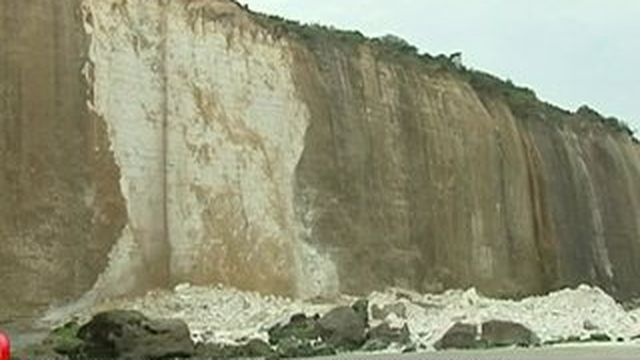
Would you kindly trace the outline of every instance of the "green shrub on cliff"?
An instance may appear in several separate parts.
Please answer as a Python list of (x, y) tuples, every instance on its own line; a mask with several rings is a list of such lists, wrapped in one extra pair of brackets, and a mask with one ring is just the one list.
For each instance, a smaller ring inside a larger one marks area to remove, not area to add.
[(598, 123), (615, 130), (626, 134), (632, 138), (634, 142), (639, 141), (634, 137), (634, 131), (630, 127), (630, 126), (623, 121), (615, 117), (605, 117), (595, 110), (591, 108), (586, 105), (582, 105), (576, 112), (576, 115), (587, 120)]
[(398, 36), (391, 34), (387, 34), (387, 35), (377, 38), (370, 39), (372, 43), (380, 46), (385, 48), (389, 51), (410, 55), (417, 56), (418, 54), (418, 48), (412, 45), (404, 39)]
[(289, 20), (279, 16), (259, 13), (254, 13), (258, 21), (264, 26), (272, 29), (278, 34), (284, 34), (307, 41), (315, 41), (331, 39), (350, 43), (354, 44), (367, 42), (367, 38), (359, 31), (351, 31), (341, 30), (334, 27), (317, 24), (303, 24), (297, 21)]
[(539, 112), (541, 103), (534, 91), (528, 88), (515, 85), (511, 80), (503, 80), (493, 75), (483, 72), (475, 70), (468, 70), (464, 69), (462, 75), (478, 93), (493, 96), (502, 97), (508, 104), (514, 115), (520, 118), (531, 118), (536, 116)]
[(581, 107), (573, 114), (570, 112), (550, 104), (544, 102), (538, 99), (534, 91), (528, 88), (515, 85), (512, 81), (501, 79), (495, 76), (481, 71), (464, 69), (462, 73), (464, 77), (469, 83), (478, 93), (493, 96), (498, 96), (503, 98), (507, 103), (515, 116), (522, 119), (531, 119), (560, 120), (566, 116), (576, 115), (578, 119), (604, 125), (604, 126), (617, 132), (623, 133), (631, 137), (633, 141), (637, 143), (637, 139), (633, 137), (634, 131), (623, 121), (615, 117), (606, 117), (585, 105)]

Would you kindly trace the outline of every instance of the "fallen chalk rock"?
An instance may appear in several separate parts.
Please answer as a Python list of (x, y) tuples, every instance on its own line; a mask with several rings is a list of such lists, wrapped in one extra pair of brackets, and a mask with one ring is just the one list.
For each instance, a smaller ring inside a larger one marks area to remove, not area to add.
[(406, 306), (402, 303), (398, 302), (398, 303), (389, 304), (382, 306), (376, 305), (372, 306), (372, 318), (378, 320), (385, 320), (390, 314), (394, 314), (397, 317), (401, 319), (406, 319), (407, 317), (406, 310)]

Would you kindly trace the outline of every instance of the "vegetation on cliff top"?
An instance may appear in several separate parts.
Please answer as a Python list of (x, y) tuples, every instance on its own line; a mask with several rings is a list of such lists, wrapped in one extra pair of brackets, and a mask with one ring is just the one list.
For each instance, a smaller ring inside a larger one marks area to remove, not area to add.
[(358, 31), (341, 30), (334, 27), (317, 24), (305, 24), (278, 16), (253, 12), (257, 20), (264, 26), (271, 29), (278, 35), (286, 35), (305, 42), (313, 48), (328, 41), (354, 48), (358, 45), (369, 45), (388, 56), (404, 57), (409, 60), (417, 61), (431, 71), (443, 71), (467, 81), (479, 93), (502, 97), (507, 103), (516, 117), (523, 119), (550, 119), (561, 120), (575, 114), (578, 118), (602, 125), (616, 132), (628, 135), (636, 143), (640, 143), (634, 136), (634, 131), (623, 121), (615, 117), (605, 117), (587, 106), (582, 106), (574, 113), (545, 102), (539, 99), (534, 91), (525, 87), (518, 86), (511, 81), (502, 79), (488, 73), (468, 68), (457, 62), (454, 55), (449, 56), (442, 54), (433, 56), (425, 52), (421, 54), (418, 48), (407, 41), (395, 35), (388, 35), (377, 38), (369, 38)]
[(470, 85), (480, 93), (502, 96), (507, 102), (514, 115), (521, 119), (540, 118), (543, 113), (545, 117), (550, 116), (555, 119), (562, 119), (563, 115), (568, 116), (574, 115), (581, 120), (585, 120), (600, 124), (619, 133), (623, 133), (631, 137), (635, 143), (639, 141), (633, 137), (634, 132), (625, 122), (615, 117), (606, 117), (586, 105), (581, 106), (575, 113), (573, 113), (538, 99), (534, 91), (528, 88), (518, 86), (509, 80), (504, 80), (487, 73), (470, 69), (464, 69), (464, 73)]

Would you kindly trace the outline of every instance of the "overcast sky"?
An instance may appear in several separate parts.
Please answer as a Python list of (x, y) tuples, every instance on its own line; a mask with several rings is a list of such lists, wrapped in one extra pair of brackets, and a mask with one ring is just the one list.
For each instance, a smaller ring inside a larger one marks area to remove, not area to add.
[(534, 89), (539, 97), (573, 111), (582, 104), (587, 104), (604, 114), (619, 117), (640, 132), (640, 12), (640, 1), (634, 0), (345, 0), (240, 0), (252, 9), (306, 22), (315, 22), (347, 29), (357, 29), (370, 36), (377, 36), (389, 33), (399, 35), (429, 54), (450, 53), (462, 50), (464, 63), (468, 66), (487, 71)]

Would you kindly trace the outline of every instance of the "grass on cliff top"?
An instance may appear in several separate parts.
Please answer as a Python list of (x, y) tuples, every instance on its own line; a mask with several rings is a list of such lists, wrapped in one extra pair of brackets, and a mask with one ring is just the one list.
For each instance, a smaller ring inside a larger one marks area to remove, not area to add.
[(305, 24), (274, 15), (252, 12), (256, 19), (264, 26), (271, 29), (276, 35), (286, 35), (302, 41), (313, 48), (328, 42), (354, 48), (359, 45), (369, 45), (387, 56), (403, 58), (418, 62), (431, 71), (444, 71), (467, 82), (479, 93), (501, 97), (505, 100), (516, 117), (523, 119), (542, 119), (559, 120), (575, 114), (581, 119), (605, 126), (615, 132), (625, 134), (631, 138), (633, 142), (640, 143), (634, 136), (634, 131), (623, 121), (615, 117), (605, 117), (587, 106), (583, 106), (573, 113), (538, 99), (534, 91), (528, 88), (518, 86), (509, 80), (505, 80), (485, 72), (467, 68), (455, 62), (454, 57), (442, 54), (435, 56), (426, 53), (420, 53), (418, 48), (407, 41), (395, 35), (388, 35), (377, 38), (369, 38), (358, 31), (343, 30), (318, 24)]

